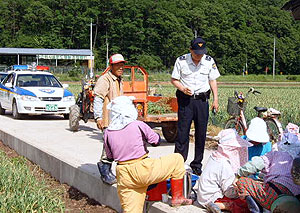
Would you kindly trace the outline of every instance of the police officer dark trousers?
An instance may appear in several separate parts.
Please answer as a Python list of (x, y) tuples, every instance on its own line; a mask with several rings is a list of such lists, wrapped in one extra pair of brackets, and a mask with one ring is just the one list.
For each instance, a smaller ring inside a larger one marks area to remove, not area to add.
[(178, 132), (175, 150), (176, 153), (181, 153), (185, 160), (185, 162), (188, 156), (189, 144), (189, 137), (190, 129), (192, 121), (194, 121), (195, 131), (195, 156), (193, 160), (190, 165), (194, 170), (197, 169), (201, 170), (202, 165), (201, 162), (203, 158), (204, 147), (205, 145), (206, 134), (209, 112), (209, 106), (208, 101), (210, 90), (205, 93), (198, 95), (189, 96), (178, 90), (177, 90), (176, 94), (178, 102)]
[(175, 143), (175, 152), (180, 153), (186, 161), (188, 156), (189, 146), (189, 135), (192, 122), (194, 120), (195, 132), (195, 155), (193, 160), (190, 165), (194, 174), (199, 175), (202, 173), (202, 162), (206, 137), (207, 126), (209, 114), (209, 105), (208, 101), (210, 96), (211, 91), (213, 95), (212, 109), (213, 107), (218, 112), (218, 99), (217, 84), (216, 80), (220, 75), (214, 60), (211, 56), (206, 55), (206, 42), (201, 38), (199, 37), (191, 40), (190, 53), (177, 57), (172, 74), (171, 82), (177, 89), (176, 93), (178, 104), (178, 134)]

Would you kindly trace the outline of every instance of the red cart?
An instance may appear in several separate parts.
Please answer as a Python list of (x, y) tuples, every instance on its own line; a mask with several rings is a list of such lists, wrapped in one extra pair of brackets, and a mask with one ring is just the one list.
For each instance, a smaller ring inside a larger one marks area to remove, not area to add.
[[(162, 127), (162, 132), (165, 139), (169, 142), (174, 142), (176, 138), (177, 134), (177, 120), (178, 122), (177, 113), (178, 107), (176, 98), (165, 97), (159, 96), (148, 96), (148, 75), (147, 71), (143, 68), (139, 66), (125, 66), (123, 75), (124, 85), (123, 87), (124, 95), (129, 96), (133, 96), (137, 99), (133, 101), (138, 111), (138, 119), (143, 121), (153, 128), (156, 127)], [(163, 101), (163, 103), (167, 104), (172, 111), (172, 113), (166, 114), (162, 114), (156, 115), (148, 114), (148, 102), (157, 102), (159, 101)], [(108, 67), (103, 73), (103, 74), (109, 71), (111, 69)]]

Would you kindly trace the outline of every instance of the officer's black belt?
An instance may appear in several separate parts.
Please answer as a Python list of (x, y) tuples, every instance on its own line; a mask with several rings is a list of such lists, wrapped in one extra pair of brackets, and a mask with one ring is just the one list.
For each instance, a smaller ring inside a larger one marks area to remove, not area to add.
[(183, 98), (187, 98), (196, 100), (200, 100), (205, 101), (209, 99), (210, 97), (211, 90), (206, 91), (208, 92), (197, 93), (199, 94), (194, 94), (191, 96), (187, 95), (182, 92), (178, 90), (177, 92), (178, 92), (180, 97)]

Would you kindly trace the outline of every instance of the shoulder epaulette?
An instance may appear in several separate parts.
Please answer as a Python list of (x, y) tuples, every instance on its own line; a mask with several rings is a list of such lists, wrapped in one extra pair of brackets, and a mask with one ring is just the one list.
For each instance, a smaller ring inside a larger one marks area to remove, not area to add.
[(186, 57), (187, 56), (183, 55), (178, 58), (181, 60), (186, 60)]
[(209, 56), (207, 55), (205, 59), (208, 61), (211, 61), (211, 56)]

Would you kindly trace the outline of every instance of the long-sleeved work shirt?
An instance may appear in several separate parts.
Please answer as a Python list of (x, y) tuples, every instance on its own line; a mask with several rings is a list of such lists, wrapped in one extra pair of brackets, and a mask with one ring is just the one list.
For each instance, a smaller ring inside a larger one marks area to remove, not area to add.
[(248, 176), (264, 169), (266, 174), (264, 177), (264, 181), (265, 183), (269, 182), (273, 182), (281, 184), (286, 187), (295, 195), (300, 194), (300, 187), (294, 183), (291, 175), (291, 171), (293, 159), (291, 155), (287, 152), (276, 151), (272, 151), (261, 157), (256, 156), (251, 159), (253, 160), (247, 163), (239, 169), (238, 174), (240, 176)]
[(160, 140), (160, 136), (156, 133), (145, 123), (141, 121), (133, 121), (124, 128), (120, 130), (110, 130), (106, 129), (104, 133), (104, 147), (106, 151), (108, 159), (113, 159), (116, 161), (126, 161), (140, 158), (149, 152), (146, 147), (146, 142), (150, 144), (157, 145)]
[(123, 94), (123, 84), (121, 79), (114, 75), (109, 71), (109, 72), (105, 74), (98, 79), (94, 88), (95, 97), (94, 102), (94, 118), (97, 119), (99, 118), (104, 120), (104, 127), (107, 127), (109, 124), (109, 120), (108, 111), (106, 108), (108, 103), (115, 98)]

